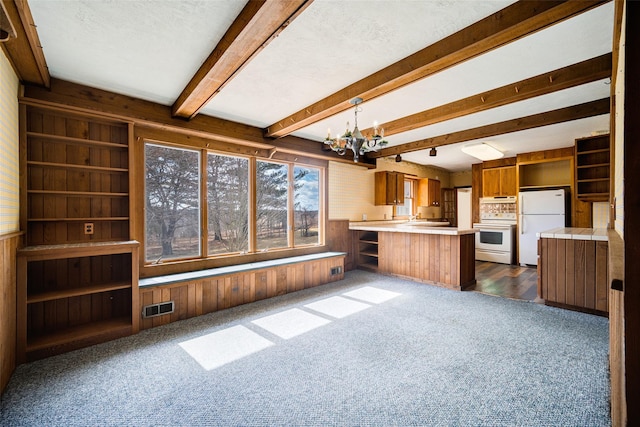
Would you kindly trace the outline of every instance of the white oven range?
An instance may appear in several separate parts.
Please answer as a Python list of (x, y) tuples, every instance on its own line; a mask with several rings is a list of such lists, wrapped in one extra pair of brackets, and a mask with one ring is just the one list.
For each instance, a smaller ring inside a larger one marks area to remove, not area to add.
[(480, 223), (473, 224), (473, 227), (480, 231), (476, 233), (475, 256), (475, 260), (488, 261), (507, 264), (515, 264), (515, 230), (517, 222), (516, 200), (516, 196), (506, 196), (502, 197), (480, 198)]

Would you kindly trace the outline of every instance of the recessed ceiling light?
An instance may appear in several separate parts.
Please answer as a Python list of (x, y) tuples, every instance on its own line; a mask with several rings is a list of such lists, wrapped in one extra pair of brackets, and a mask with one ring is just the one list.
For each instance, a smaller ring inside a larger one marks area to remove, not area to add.
[(477, 158), (484, 161), (498, 159), (503, 157), (505, 153), (503, 153), (492, 146), (485, 142), (480, 143), (470, 144), (464, 146), (461, 148), (462, 152)]

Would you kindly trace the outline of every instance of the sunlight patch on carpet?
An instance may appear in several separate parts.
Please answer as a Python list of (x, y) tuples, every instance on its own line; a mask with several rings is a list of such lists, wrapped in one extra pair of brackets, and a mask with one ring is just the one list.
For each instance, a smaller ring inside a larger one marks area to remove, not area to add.
[(231, 362), (235, 361), (274, 345), (274, 343), (243, 326), (235, 326), (223, 330), (212, 333), (180, 343), (179, 345), (206, 370), (212, 370)]
[(388, 301), (402, 294), (378, 288), (366, 286), (343, 294), (345, 296), (364, 301), (369, 303), (378, 304)]
[(311, 314), (299, 309), (295, 308), (278, 313), (255, 320), (250, 322), (283, 339), (289, 339), (332, 322), (327, 319)]
[(310, 309), (335, 318), (342, 318), (371, 307), (371, 305), (356, 301), (350, 300), (339, 296), (336, 296), (308, 304), (303, 306)]

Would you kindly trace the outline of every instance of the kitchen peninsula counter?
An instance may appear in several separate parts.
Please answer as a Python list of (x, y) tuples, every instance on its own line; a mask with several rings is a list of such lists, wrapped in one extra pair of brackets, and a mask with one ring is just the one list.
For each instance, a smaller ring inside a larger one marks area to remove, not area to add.
[(350, 222), (349, 228), (353, 234), (355, 258), (358, 268), (367, 269), (376, 272), (457, 290), (461, 290), (475, 283), (475, 229), (460, 229), (453, 227), (428, 225), (423, 221), (417, 221), (412, 223), (393, 221)]
[(538, 292), (538, 297), (548, 305), (560, 306), (566, 308), (606, 315), (608, 309), (608, 230), (600, 228), (569, 228), (556, 228), (539, 233)]
[(459, 235), (474, 234), (479, 230), (473, 229), (466, 229), (462, 230), (455, 227), (449, 227), (447, 222), (416, 221), (412, 222), (403, 221), (399, 222), (393, 221), (364, 221), (362, 222), (351, 222), (349, 225), (350, 230), (373, 231), (379, 231), (401, 233), (433, 234), (446, 235)]

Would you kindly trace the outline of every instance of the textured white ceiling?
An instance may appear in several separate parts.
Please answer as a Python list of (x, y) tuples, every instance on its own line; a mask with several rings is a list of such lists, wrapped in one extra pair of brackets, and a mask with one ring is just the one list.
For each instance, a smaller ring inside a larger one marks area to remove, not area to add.
[[(368, 1), (316, 0), (264, 49), (203, 109), (201, 113), (262, 127), (269, 125), (336, 91), (445, 37), (509, 5), (511, 0), (418, 0)], [(247, 1), (217, 0), (200, 1), (120, 0), (30, 0), (29, 2), (52, 76), (172, 106), (184, 87), (244, 6)], [(605, 5), (378, 98), (365, 102), (359, 115), (360, 128), (369, 127), (373, 121), (385, 122), (610, 52), (612, 44), (613, 1)], [(602, 81), (387, 137), (394, 145), (607, 97), (610, 87)], [(522, 152), (572, 145), (574, 139), (608, 127), (608, 115), (492, 138), (510, 156)], [(459, 150), (459, 144), (440, 148), (436, 159), (420, 152), (403, 155), (404, 159), (454, 170), (469, 169), (474, 160)], [(328, 127), (341, 132), (348, 120), (353, 127), (353, 111), (347, 111), (300, 130), (295, 135), (318, 141), (323, 140)]]

